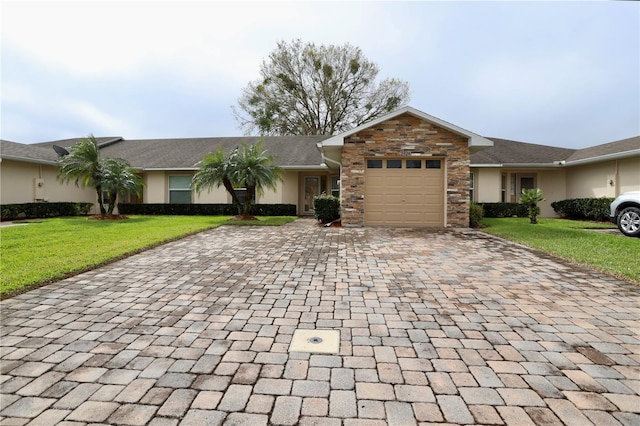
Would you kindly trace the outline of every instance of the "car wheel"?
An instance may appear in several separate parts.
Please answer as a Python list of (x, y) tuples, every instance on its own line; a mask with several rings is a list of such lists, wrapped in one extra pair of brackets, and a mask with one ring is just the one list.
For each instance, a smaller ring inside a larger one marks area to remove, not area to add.
[(640, 208), (636, 207), (626, 207), (618, 216), (617, 224), (620, 231), (624, 234), (628, 236), (636, 237), (640, 237)]

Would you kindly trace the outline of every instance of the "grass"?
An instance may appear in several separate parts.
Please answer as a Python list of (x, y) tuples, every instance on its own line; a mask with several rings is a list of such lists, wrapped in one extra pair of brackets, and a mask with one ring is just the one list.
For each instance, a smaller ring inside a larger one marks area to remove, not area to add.
[(82, 272), (175, 239), (207, 229), (223, 225), (280, 225), (295, 220), (297, 217), (260, 217), (258, 221), (243, 222), (230, 220), (230, 216), (132, 216), (124, 220), (97, 220), (85, 217), (61, 218), (26, 221), (27, 225), (0, 228), (0, 300), (43, 284)]
[(530, 224), (528, 218), (486, 218), (481, 221), (486, 226), (482, 231), (522, 244), (576, 263), (587, 265), (640, 285), (640, 239), (636, 238), (626, 237), (621, 234), (612, 235), (593, 231), (588, 229), (615, 229), (614, 224), (574, 221), (561, 219), (539, 218), (536, 225)]

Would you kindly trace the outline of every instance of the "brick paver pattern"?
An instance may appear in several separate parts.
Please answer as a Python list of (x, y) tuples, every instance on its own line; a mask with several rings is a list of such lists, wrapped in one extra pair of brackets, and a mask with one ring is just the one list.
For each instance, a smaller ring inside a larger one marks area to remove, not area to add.
[[(312, 220), (300, 220), (282, 227), (225, 227), (209, 230), (1, 302), (0, 424), (23, 425), (70, 424), (177, 425), (334, 425), (493, 424), (640, 425), (640, 287), (472, 230), (438, 231), (402, 229), (319, 228)], [(340, 354), (289, 353), (288, 348), (293, 332), (297, 329), (339, 329), (341, 337)]]

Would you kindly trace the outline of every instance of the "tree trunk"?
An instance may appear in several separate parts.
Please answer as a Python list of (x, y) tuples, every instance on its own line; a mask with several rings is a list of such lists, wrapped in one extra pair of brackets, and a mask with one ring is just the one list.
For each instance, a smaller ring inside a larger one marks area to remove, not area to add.
[(98, 197), (98, 202), (101, 216), (102, 215), (106, 215), (106, 210), (103, 203), (102, 196), (102, 188), (101, 186), (97, 186), (96, 188), (96, 192)]
[(115, 195), (109, 194), (108, 207), (107, 215), (112, 215), (115, 207), (116, 206), (117, 194)]
[(255, 186), (246, 186), (246, 193), (245, 202), (243, 208), (243, 215), (249, 216), (251, 213), (252, 207), (255, 201)]

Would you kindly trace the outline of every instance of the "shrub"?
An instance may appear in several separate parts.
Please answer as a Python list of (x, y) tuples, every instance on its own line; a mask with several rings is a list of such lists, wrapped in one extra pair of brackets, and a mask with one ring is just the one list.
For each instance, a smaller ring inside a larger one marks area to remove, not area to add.
[(315, 212), (314, 217), (318, 220), (323, 223), (327, 223), (331, 222), (340, 218), (340, 202), (339, 198), (331, 195), (326, 195), (325, 194), (318, 196), (314, 197), (313, 203)]
[[(231, 204), (141, 204), (119, 203), (118, 208), (119, 214), (138, 215), (218, 215), (233, 216), (238, 213), (237, 207)], [(252, 206), (252, 214), (262, 216), (296, 216), (296, 206), (292, 204), (257, 204)]]
[(528, 217), (528, 210), (526, 206), (518, 203), (478, 203), (483, 209), (483, 217), (491, 218), (514, 217)]
[(582, 220), (607, 221), (609, 220), (609, 206), (614, 200), (614, 198), (608, 197), (603, 197), (599, 198), (587, 198), (569, 199), (560, 201), (552, 202), (551, 205), (555, 212), (562, 217), (571, 219)]
[(42, 218), (85, 215), (89, 212), (94, 203), (89, 203), (81, 202), (77, 203), (73, 202), (38, 202), (34, 203), (6, 204), (0, 206), (0, 217), (4, 220)]
[(483, 207), (474, 202), (472, 202), (470, 206), (470, 219), (469, 223), (471, 228), (476, 228), (480, 227), (480, 223), (483, 217)]
[(537, 224), (537, 217), (540, 213), (540, 208), (538, 205), (538, 203), (545, 201), (542, 190), (538, 188), (533, 188), (531, 189), (522, 189), (522, 195), (521, 193), (520, 203), (526, 205), (528, 208), (528, 213), (530, 220), (530, 224)]

